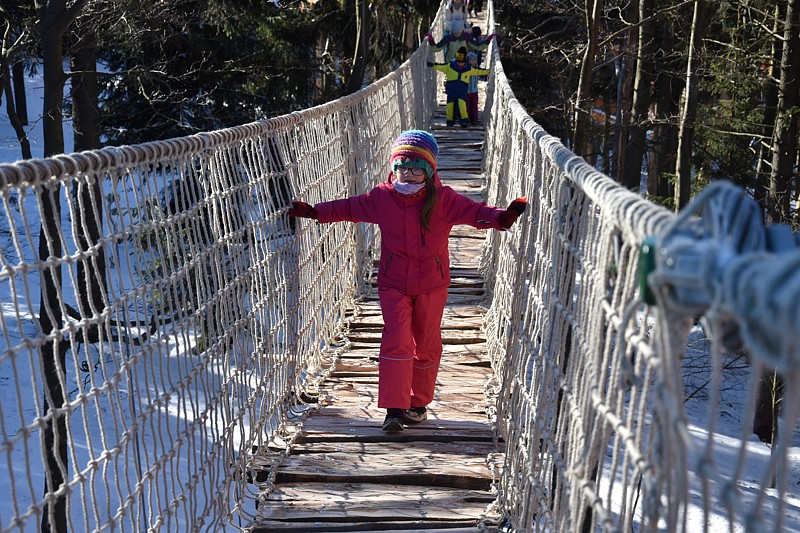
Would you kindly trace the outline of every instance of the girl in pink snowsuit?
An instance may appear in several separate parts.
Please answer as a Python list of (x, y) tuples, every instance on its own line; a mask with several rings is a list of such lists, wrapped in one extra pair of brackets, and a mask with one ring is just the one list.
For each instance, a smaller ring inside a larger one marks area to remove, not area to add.
[(394, 142), (391, 154), (391, 171), (386, 181), (365, 194), (310, 206), (302, 202), (293, 202), (289, 215), (316, 219), (323, 223), (343, 221), (376, 223), (381, 229), (381, 254), (377, 281), (384, 326), (380, 350), (378, 407), (388, 409), (383, 429), (387, 431), (402, 431), (404, 423), (415, 423), (426, 419), (426, 407), (432, 400), (442, 352), (441, 324), (450, 278), (448, 240), (452, 227), (458, 224), (467, 224), (480, 229), (508, 230), (525, 208), (526, 198), (518, 198), (505, 210), (474, 201), (441, 184), (435, 168), (439, 145), (430, 133), (420, 130), (402, 132)]

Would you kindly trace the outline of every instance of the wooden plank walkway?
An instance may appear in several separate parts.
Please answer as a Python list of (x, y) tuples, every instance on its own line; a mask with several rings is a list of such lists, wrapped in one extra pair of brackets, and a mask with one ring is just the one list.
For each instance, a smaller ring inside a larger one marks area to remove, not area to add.
[[(444, 350), (434, 401), (429, 407), (429, 420), (396, 433), (383, 433), (381, 426), (386, 411), (377, 407), (378, 352), (383, 324), (376, 292), (363, 303), (360, 316), (351, 326), (352, 349), (342, 355), (331, 378), (321, 385), (321, 407), (310, 414), (288, 456), (276, 468), (275, 486), (257, 513), (263, 518), (254, 525), (254, 532), (413, 531), (462, 533), (478, 531), (497, 531), (497, 527), (479, 528), (480, 518), (496, 497), (492, 490), (493, 478), (489, 458), (502, 451), (502, 443), (495, 442), (486, 407), (484, 386), (491, 374), (482, 328), (483, 281), (476, 269), (485, 233), (469, 227), (456, 227), (450, 240), (453, 281), (442, 325)], [(482, 199), (481, 161), (484, 131), (482, 127), (445, 128), (444, 106), (440, 107), (431, 124), (440, 146), (439, 171), (443, 182), (476, 199)]]

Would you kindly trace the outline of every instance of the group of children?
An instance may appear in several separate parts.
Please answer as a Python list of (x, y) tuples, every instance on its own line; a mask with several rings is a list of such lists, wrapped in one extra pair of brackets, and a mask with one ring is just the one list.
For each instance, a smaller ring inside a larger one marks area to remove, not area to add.
[(437, 43), (429, 32), (423, 39), (433, 48), (440, 50), (444, 49), (444, 63), (436, 63), (428, 62), (428, 66), (444, 73), (446, 77), (445, 88), (447, 99), (446, 115), (448, 126), (453, 126), (457, 118), (461, 127), (478, 123), (478, 81), (489, 74), (491, 70), (479, 68), (483, 52), (495, 35), (482, 36), (481, 28), (477, 26), (469, 27), (466, 18), (468, 7), (465, 0), (451, 0), (445, 10), (445, 36)]

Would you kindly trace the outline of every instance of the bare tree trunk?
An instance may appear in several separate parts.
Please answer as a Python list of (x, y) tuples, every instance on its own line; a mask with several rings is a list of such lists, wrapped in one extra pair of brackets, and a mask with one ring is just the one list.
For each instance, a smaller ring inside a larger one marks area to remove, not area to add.
[(644, 156), (646, 149), (646, 139), (648, 115), (650, 104), (650, 99), (653, 64), (651, 58), (653, 37), (652, 22), (647, 21), (651, 11), (652, 0), (639, 0), (639, 20), (643, 22), (639, 25), (638, 40), (638, 58), (635, 77), (631, 120), (628, 130), (628, 137), (622, 176), (622, 182), (628, 189), (639, 192), (641, 185), (641, 176)]
[(676, 212), (684, 207), (690, 201), (692, 180), (692, 157), (694, 145), (694, 131), (698, 101), (698, 83), (699, 53), (704, 27), (705, 0), (697, 0), (695, 4), (688, 54), (686, 77), (686, 84), (684, 88), (683, 105), (680, 118), (678, 138), (677, 160), (676, 171), (677, 177), (674, 197)]
[(583, 157), (587, 156), (587, 146), (586, 140), (589, 128), (592, 103), (590, 92), (592, 73), (594, 68), (599, 27), (599, 21), (602, 15), (603, 5), (603, 0), (593, 0), (593, 6), (590, 12), (589, 8), (591, 0), (586, 0), (586, 20), (588, 36), (586, 47), (581, 65), (578, 89), (574, 106), (572, 149), (574, 153)]
[(676, 61), (671, 56), (671, 52), (674, 48), (672, 27), (668, 24), (664, 27), (656, 28), (659, 44), (653, 63), (661, 66), (656, 72), (655, 88), (656, 96), (654, 108), (655, 124), (651, 141), (651, 150), (648, 171), (647, 193), (648, 197), (667, 198), (672, 196), (672, 186), (666, 175), (674, 175), (677, 149), (677, 127), (672, 122), (679, 99), (679, 92), (677, 88), (678, 80), (672, 75), (672, 71), (677, 71)]
[(15, 60), (11, 66), (14, 98), (14, 104), (17, 117), (23, 126), (28, 124), (27, 98), (26, 100), (24, 65), (21, 60)]
[[(93, 30), (89, 28), (82, 32), (79, 42), (71, 60), (74, 140), (74, 151), (82, 151), (100, 148), (98, 89), (95, 38)], [(95, 177), (75, 183), (72, 192), (77, 204), (82, 207), (77, 220), (73, 220), (76, 243), (79, 250), (86, 251), (97, 245), (102, 237), (102, 191), (99, 177)], [(105, 247), (99, 246), (91, 259), (79, 261), (77, 265), (78, 284), (77, 291), (78, 307), (81, 317), (98, 316), (105, 308), (107, 289), (105, 278)], [(99, 338), (99, 332), (94, 324), (86, 334), (85, 342), (96, 342)]]
[(356, 40), (353, 67), (345, 89), (345, 94), (351, 94), (359, 90), (362, 86), (366, 68), (368, 49), (368, 43), (370, 32), (370, 17), (369, 8), (367, 0), (356, 0), (355, 6), (355, 14), (357, 27), (356, 34)]
[[(611, 176), (621, 183), (624, 171), (629, 128), (631, 121), (631, 114), (635, 71), (638, 69), (638, 40), (635, 36), (635, 28), (629, 28), (622, 36), (621, 54), (619, 60), (617, 91), (617, 106), (615, 145), (614, 163)], [(635, 3), (629, 3), (624, 12), (624, 17), (630, 24), (635, 25), (639, 22), (639, 12)]]
[(30, 146), (30, 142), (24, 129), (24, 124), (17, 115), (14, 103), (15, 101), (12, 91), (11, 79), (11, 69), (9, 68), (7, 56), (3, 55), (0, 77), (2, 84), (2, 91), (5, 96), (6, 110), (11, 124), (19, 141), (21, 149), (22, 159), (31, 159), (32, 155)]
[(781, 5), (776, 5), (774, 9), (772, 49), (771, 53), (772, 61), (767, 67), (764, 79), (764, 89), (763, 96), (764, 106), (762, 138), (758, 143), (754, 190), (754, 198), (760, 205), (763, 212), (767, 212), (767, 199), (769, 188), (769, 177), (771, 173), (771, 144), (775, 126), (776, 114), (778, 103), (778, 88), (776, 80), (780, 75), (780, 62), (782, 55), (783, 45), (782, 40), (778, 38), (780, 25), (782, 20)]
[(415, 26), (412, 22), (412, 18), (408, 15), (406, 15), (403, 22), (404, 48), (403, 60), (407, 59), (413, 52), (416, 47), (416, 38), (417, 30)]
[(800, 99), (798, 93), (800, 89), (800, 36), (797, 31), (800, 26), (800, 0), (788, 0), (784, 21), (784, 31), (783, 48), (781, 60), (778, 103), (772, 143), (772, 165), (767, 203), (767, 222), (788, 222), (790, 218), (791, 183), (796, 157), (798, 125), (797, 106)]
[(753, 433), (757, 435), (761, 441), (770, 444), (777, 442), (780, 399), (781, 395), (782, 381), (778, 373), (773, 371), (761, 377), (759, 384), (753, 421)]
[[(36, 0), (43, 62), (44, 99), (43, 110), (44, 157), (64, 153), (64, 143), (61, 107), (65, 80), (62, 61), (63, 57), (62, 39), (66, 30), (82, 8), (87, 0), (78, 0), (67, 7), (67, 0)], [(46, 460), (45, 493), (53, 493), (63, 485), (68, 474), (68, 448), (65, 415), (49, 417), (44, 432), (44, 453)], [(38, 249), (40, 260), (45, 261), (51, 257), (62, 257), (63, 245), (60, 239), (61, 199), (61, 188), (56, 182), (39, 193), (42, 215)], [(61, 408), (67, 401), (67, 393), (63, 380), (67, 343), (55, 336), (55, 340), (41, 346), (41, 353), (45, 385), (44, 406), (46, 412)], [(63, 303), (58, 299), (62, 284), (60, 267), (52, 267), (42, 271), (39, 320), (42, 334), (47, 335), (63, 326)], [(67, 531), (66, 506), (65, 495), (47, 502), (40, 529), (46, 533)]]
[[(43, 110), (44, 156), (51, 156), (64, 152), (61, 103), (64, 80), (61, 40), (62, 34), (56, 27), (56, 10), (59, 6), (50, 3), (43, 9), (40, 21), (43, 56), (44, 100)], [(68, 474), (68, 456), (66, 422), (63, 416), (56, 416), (49, 419), (44, 431), (44, 439), (46, 462), (45, 493), (53, 493), (64, 483)], [(43, 189), (39, 196), (42, 212), (38, 251), (40, 260), (46, 261), (48, 257), (61, 257), (63, 246), (60, 240), (61, 196), (60, 185), (55, 185), (50, 189)], [(45, 380), (44, 407), (47, 414), (67, 403), (67, 391), (59, 376), (64, 375), (65, 353), (62, 342), (56, 340), (41, 346), (41, 355)], [(42, 272), (39, 319), (42, 335), (48, 335), (63, 326), (63, 317), (58, 295), (62, 286), (61, 268), (51, 268)], [(66, 531), (66, 501), (63, 496), (47, 503), (41, 526), (42, 532), (51, 533)]]

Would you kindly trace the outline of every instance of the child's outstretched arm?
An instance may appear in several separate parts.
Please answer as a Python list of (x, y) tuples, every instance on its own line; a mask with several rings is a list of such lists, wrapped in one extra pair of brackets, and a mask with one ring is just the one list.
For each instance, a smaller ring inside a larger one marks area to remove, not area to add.
[(472, 67), (472, 68), (467, 74), (470, 76), (487, 76), (492, 73), (490, 69), (481, 69), (483, 68)]
[[(466, 224), (481, 229), (493, 228), (502, 231), (509, 229), (521, 214), (525, 211), (527, 198), (522, 196), (516, 199), (504, 210), (500, 208), (487, 205), (483, 202), (477, 202), (465, 196), (451, 192), (446, 200), (445, 209), (449, 216), (450, 221), (453, 225)], [(445, 187), (442, 191), (453, 191)]]
[(428, 40), (428, 45), (433, 48), (440, 50), (449, 44), (452, 40), (451, 36), (445, 35), (439, 42), (435, 42), (433, 37), (429, 32), (426, 36)]
[(376, 222), (380, 211), (374, 202), (373, 191), (369, 193), (320, 203), (313, 206), (301, 201), (292, 201), (292, 207), (287, 211), (288, 216), (314, 219), (321, 223), (340, 222), (344, 221), (353, 222)]

